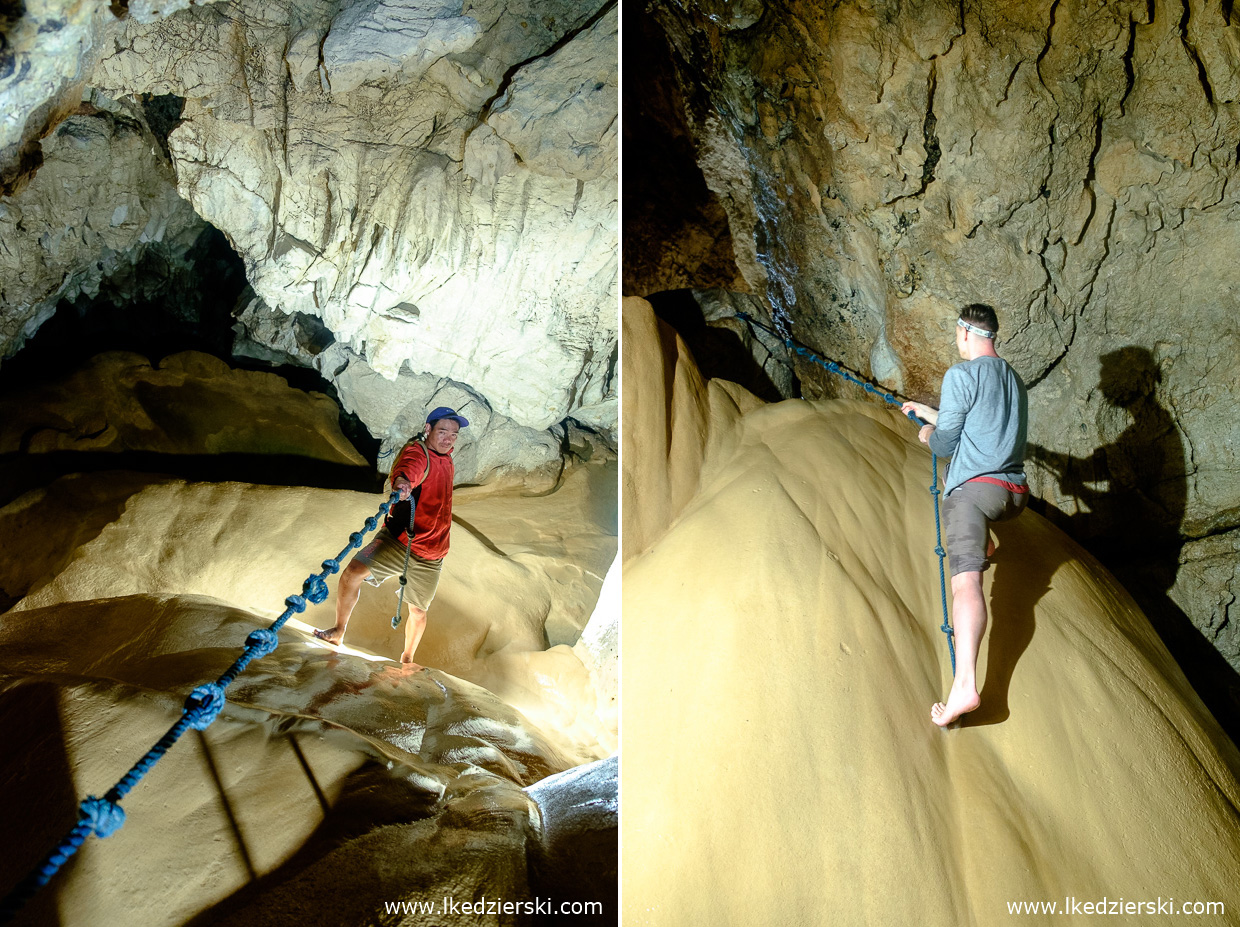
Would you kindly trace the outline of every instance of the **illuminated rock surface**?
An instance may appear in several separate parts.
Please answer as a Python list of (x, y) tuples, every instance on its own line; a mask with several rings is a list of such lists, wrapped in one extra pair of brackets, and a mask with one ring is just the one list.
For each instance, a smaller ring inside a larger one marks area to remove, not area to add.
[[(929, 722), (928, 707), (946, 691), (950, 674), (941, 620), (928, 454), (905, 418), (876, 404), (842, 400), (764, 404), (730, 383), (702, 380), (681, 341), (639, 300), (626, 300), (624, 323), (625, 740), (623, 853), (625, 923), (660, 925), (696, 923), (1005, 924), (1008, 901), (1117, 900), (1223, 901), (1228, 919), (1240, 906), (1240, 753), (1209, 716), (1131, 599), (1084, 550), (1033, 512), (1000, 527), (994, 568), (985, 574), (992, 619), (981, 658), (982, 706), (957, 730), (941, 731)], [(1085, 914), (1030, 922), (1093, 923)], [(1180, 923), (1164, 915), (1141, 914), (1141, 923)]]
[[(618, 16), (615, 3), (503, 0), (456, 6), (405, 2), (157, 3), (91, 7), (51, 0), (0, 14), (0, 337), (0, 361), (19, 350), (63, 300), (104, 291), (121, 304), (155, 284), (127, 279), (151, 255), (175, 272), (208, 222), (226, 236), (269, 320), (265, 326), (243, 317), (243, 352), (257, 357), (256, 346), (317, 370), (340, 391), (345, 407), (371, 410), (377, 403), (367, 387), (411, 377), (460, 387), (499, 428), (544, 431), (573, 418), (615, 442), (616, 392)], [(528, 456), (506, 468), (524, 472), (546, 466), (567, 424), (534, 452), (526, 435), (496, 439), (503, 452), (525, 444)], [(309, 319), (331, 335), (338, 355), (324, 365), (321, 343), (289, 344), (283, 335)], [(490, 479), (499, 465), (480, 458), (476, 476)], [(377, 438), (393, 423), (362, 417)], [(170, 311), (184, 311), (169, 290)]]
[[(372, 923), (385, 914), (384, 902), (547, 898), (588, 900), (573, 887), (607, 901), (614, 923), (615, 775), (603, 767), (522, 790), (616, 749), (614, 651), (597, 642), (615, 634), (614, 610), (586, 625), (615, 551), (615, 463), (602, 460), (568, 470), (556, 491), (528, 498), (518, 488), (458, 490), (451, 548), (415, 668), (395, 663), (402, 637), (390, 627), (395, 584), (365, 590), (340, 653), (310, 638), (309, 627), (330, 624), (335, 594), (285, 627), (278, 651), (252, 664), (231, 688), (223, 716), (201, 736), (189, 732), (125, 801), (128, 823), (112, 838), (90, 841), (27, 912), (28, 922), (181, 924), (196, 916), (231, 924)], [(8, 401), (2, 440), (29, 460), (74, 458), (102, 471), (58, 477), (0, 507), (0, 547), (12, 553), (0, 568), (0, 729), (15, 745), (0, 765), (18, 840), (6, 853), (6, 890), (69, 830), (77, 800), (106, 790), (173, 723), (190, 688), (218, 676), (237, 656), (249, 630), (269, 624), (322, 558), (335, 555), (385, 497), (378, 493), (229, 481), (196, 482), (120, 468), (142, 452), (174, 472), (178, 460), (213, 458), (243, 470), (273, 456), (288, 473), (368, 470), (340, 434), (331, 402), (292, 390), (272, 374), (229, 371), (221, 361), (188, 353), (154, 368), (136, 356), (106, 355), (98, 361), (124, 373), (90, 413), (74, 380)], [(565, 884), (565, 857), (587, 859), (595, 880), (586, 889)], [(592, 815), (580, 815), (582, 781), (595, 790)], [(407, 923), (443, 923), (430, 914)]]

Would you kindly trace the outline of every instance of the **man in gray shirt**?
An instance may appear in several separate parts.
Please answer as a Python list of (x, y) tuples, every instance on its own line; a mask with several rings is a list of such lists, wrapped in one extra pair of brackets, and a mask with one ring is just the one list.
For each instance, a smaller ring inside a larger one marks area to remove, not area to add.
[(997, 355), (993, 343), (999, 327), (994, 309), (982, 304), (971, 304), (962, 310), (956, 326), (957, 349), (966, 362), (953, 365), (943, 378), (940, 410), (912, 401), (902, 406), (928, 422), (919, 432), (919, 439), (939, 456), (950, 457), (943, 510), (947, 528), (947, 550), (952, 578), (953, 617), (956, 645), (956, 673), (947, 701), (931, 707), (931, 720), (944, 727), (981, 704), (976, 685), (976, 661), (987, 622), (987, 610), (982, 588), (982, 574), (994, 549), (989, 540), (989, 523), (1017, 517), (1030, 498), (1023, 467), (1028, 419), (1026, 389), (1017, 374)]

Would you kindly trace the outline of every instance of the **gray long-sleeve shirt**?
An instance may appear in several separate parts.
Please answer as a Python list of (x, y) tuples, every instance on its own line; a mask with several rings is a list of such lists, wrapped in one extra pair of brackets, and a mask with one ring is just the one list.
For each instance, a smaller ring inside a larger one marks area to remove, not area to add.
[(978, 476), (990, 476), (1023, 485), (1026, 481), (1023, 465), (1027, 431), (1027, 397), (1024, 385), (1013, 369), (998, 356), (984, 355), (950, 367), (943, 380), (937, 425), (929, 440), (929, 446), (936, 455), (952, 458), (946, 479), (946, 492), (950, 492), (968, 480)]

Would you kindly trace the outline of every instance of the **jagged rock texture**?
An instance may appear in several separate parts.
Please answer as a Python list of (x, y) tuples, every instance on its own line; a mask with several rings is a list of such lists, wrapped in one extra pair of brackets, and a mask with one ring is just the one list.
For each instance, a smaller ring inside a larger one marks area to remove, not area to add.
[[(14, 13), (0, 51), (0, 98), (6, 103), (0, 145), (5, 191), (19, 194), (57, 159), (64, 129), (52, 130), (88, 91), (98, 104), (124, 111), (131, 100), (167, 99), (179, 105), (172, 119), (130, 119), (151, 157), (125, 159), (124, 175), (147, 173), (150, 189), (115, 193), (106, 183), (90, 195), (112, 214), (128, 204), (130, 226), (163, 214), (153, 207), (175, 200), (168, 179), (185, 200), (176, 215), (195, 222), (194, 212), (224, 232), (245, 262), (247, 279), (266, 304), (287, 315), (316, 316), (353, 353), (391, 382), (404, 370), (464, 384), (503, 416), (540, 431), (569, 417), (607, 432), (615, 427), (617, 255), (617, 15), (615, 3), (495, 2), (469, 5), (366, 2), (346, 5), (312, 2), (138, 5), (119, 21), (103, 6), (57, 18), (57, 5)], [(51, 267), (45, 242), (6, 213), (12, 262), (29, 265), (32, 252), (49, 267), (25, 292), (4, 294), (4, 353), (11, 354), (93, 263), (85, 252)], [(94, 156), (105, 163), (118, 158), (116, 140)], [(121, 243), (103, 242), (114, 250), (132, 249), (134, 234)], [(43, 61), (44, 50), (61, 49), (56, 62)], [(91, 229), (109, 227), (92, 215)]]
[[(615, 213), (616, 16), (614, 8), (564, 4), (482, 4), (465, 15), (429, 17), (413, 4), (369, 3), (337, 9), (332, 3), (302, 3), (276, 9), (259, 3), (192, 8), (153, 25), (123, 21), (91, 78), (108, 93), (174, 93), (187, 99), (180, 123), (168, 138), (180, 191), (203, 217), (226, 232), (246, 262), (249, 283), (269, 305), (315, 315), (389, 379), (404, 366), (464, 381), (489, 397), (497, 410), (538, 429), (607, 402), (615, 333), (616, 226)], [(491, 161), (470, 156), (475, 145), (488, 150)], [(538, 117), (537, 142), (525, 125)]]
[(7, 358), (22, 348), (27, 340), (55, 311), (62, 300), (98, 296), (102, 287), (117, 291), (114, 298), (129, 302), (157, 289), (162, 282), (149, 274), (140, 279), (133, 271), (149, 252), (171, 265), (180, 262), (207, 226), (177, 194), (168, 160), (155, 154), (159, 147), (138, 106), (121, 105), (95, 96), (95, 102), (111, 107), (111, 112), (88, 102), (53, 130), (41, 145), (42, 166), (19, 193), (0, 199), (0, 357)]
[[(1044, 450), (1031, 464), (1031, 480), (1057, 520), (1104, 554), (1135, 558), (1134, 574), (1157, 575), (1155, 594), (1173, 599), (1237, 668), (1240, 654), (1228, 610), (1238, 577), (1214, 548), (1232, 550), (1240, 517), (1240, 465), (1236, 450), (1240, 333), (1235, 323), (1240, 206), (1237, 140), (1240, 135), (1240, 22), (1229, 4), (1055, 0), (1024, 4), (921, 2), (754, 3), (743, 5), (657, 2), (652, 8), (681, 64), (679, 80), (703, 175), (729, 217), (738, 270), (795, 338), (914, 398), (932, 398), (954, 354), (951, 328), (956, 308), (973, 300), (995, 304), (1003, 327), (1000, 349), (1031, 386), (1031, 439)], [(838, 389), (821, 370), (797, 359), (800, 386), (806, 396), (836, 395)]]

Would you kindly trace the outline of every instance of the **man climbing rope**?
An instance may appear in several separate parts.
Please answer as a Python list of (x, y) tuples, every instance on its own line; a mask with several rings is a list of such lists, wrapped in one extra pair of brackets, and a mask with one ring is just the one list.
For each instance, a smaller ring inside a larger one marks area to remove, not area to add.
[[(451, 455), (460, 429), (470, 423), (449, 407), (437, 407), (428, 416), (422, 433), (402, 448), (391, 471), (390, 484), (402, 501), (391, 508), (384, 525), (371, 542), (357, 554), (341, 572), (336, 607), (336, 622), (334, 628), (314, 630), (314, 636), (331, 644), (340, 644), (364, 581), (377, 586), (389, 577), (402, 575), (407, 567), (406, 594), (409, 598), (410, 610), (401, 662), (411, 664), (426, 625), (427, 611), (437, 589), (443, 559), (448, 550), (451, 521), (454, 466)], [(413, 504), (413, 524), (410, 532), (410, 509)], [(420, 487), (414, 501), (409, 497)]]
[(981, 705), (975, 675), (980, 642), (987, 625), (987, 610), (982, 588), (982, 575), (995, 548), (989, 541), (989, 523), (1014, 518), (1024, 510), (1029, 497), (1024, 468), (1028, 412), (1025, 386), (1015, 372), (994, 350), (998, 321), (993, 307), (975, 303), (962, 309), (956, 328), (956, 346), (964, 361), (949, 368), (942, 381), (940, 410), (912, 401), (901, 407), (926, 421), (918, 436), (937, 455), (951, 458), (946, 479), (943, 512), (947, 528), (947, 553), (950, 565), (957, 669), (946, 703), (936, 703), (931, 710), (931, 721), (943, 727)]

